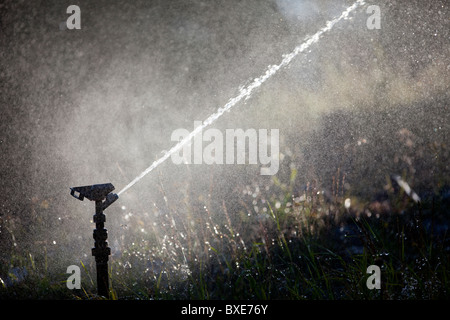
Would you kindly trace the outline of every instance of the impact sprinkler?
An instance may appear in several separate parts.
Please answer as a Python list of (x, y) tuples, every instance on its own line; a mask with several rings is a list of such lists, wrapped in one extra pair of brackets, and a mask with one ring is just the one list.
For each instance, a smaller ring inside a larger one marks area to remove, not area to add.
[(103, 228), (106, 218), (103, 212), (111, 204), (118, 199), (118, 195), (111, 192), (116, 188), (110, 183), (106, 184), (100, 184), (70, 188), (72, 196), (82, 201), (85, 198), (95, 202), (95, 215), (93, 216), (93, 220), (96, 225), (96, 229), (93, 232), (93, 237), (95, 241), (94, 248), (92, 248), (92, 255), (95, 256), (97, 272), (97, 281), (98, 293), (100, 296), (109, 297), (108, 261), (111, 251), (106, 240), (107, 240), (107, 229)]

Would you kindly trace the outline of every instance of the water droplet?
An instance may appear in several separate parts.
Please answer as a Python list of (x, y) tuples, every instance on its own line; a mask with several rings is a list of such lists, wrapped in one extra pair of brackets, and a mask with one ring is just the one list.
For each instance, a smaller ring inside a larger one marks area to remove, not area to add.
[(346, 198), (344, 204), (345, 208), (348, 209), (350, 208), (351, 204), (351, 200), (350, 198)]

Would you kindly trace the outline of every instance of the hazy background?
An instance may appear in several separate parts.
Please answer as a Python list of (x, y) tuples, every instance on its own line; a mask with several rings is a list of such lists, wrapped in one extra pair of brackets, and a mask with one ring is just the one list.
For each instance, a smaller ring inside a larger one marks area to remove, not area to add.
[[(350, 1), (313, 0), (181, 1), (3, 1), (0, 5), (0, 125), (1, 259), (6, 262), (13, 246), (32, 251), (47, 249), (54, 264), (65, 259), (77, 262), (83, 254), (90, 258), (94, 205), (88, 201), (80, 202), (70, 196), (68, 187), (109, 182), (114, 183), (117, 192), (173, 145), (169, 137), (176, 128), (193, 129), (194, 120), (204, 120), (238, 93), (239, 88), (264, 73), (268, 65), (277, 64), (309, 35), (313, 34), (354, 2)], [(449, 166), (436, 166), (433, 159), (448, 159), (450, 59), (448, 1), (369, 1), (350, 15), (351, 19), (340, 22), (318, 42), (257, 90), (248, 101), (240, 103), (215, 124), (215, 128), (255, 128), (280, 129), (281, 178), (294, 166), (299, 172), (298, 193), (307, 181), (318, 180), (326, 188), (338, 168), (347, 175), (346, 192), (369, 198), (382, 191), (387, 174), (405, 174), (412, 185), (424, 193), (449, 180)], [(212, 207), (228, 203), (231, 214), (245, 186), (256, 182), (263, 187), (272, 185), (272, 177), (259, 177), (259, 166), (176, 166), (169, 160), (125, 193), (107, 212), (111, 243), (120, 236), (126, 213), (141, 215), (144, 228), (158, 215), (169, 209), (182, 213), (191, 203), (200, 205), (209, 199)], [(65, 30), (66, 9), (71, 3), (81, 7), (81, 30)], [(370, 3), (381, 7), (381, 30), (368, 30), (366, 8)], [(428, 152), (435, 142), (437, 154)]]

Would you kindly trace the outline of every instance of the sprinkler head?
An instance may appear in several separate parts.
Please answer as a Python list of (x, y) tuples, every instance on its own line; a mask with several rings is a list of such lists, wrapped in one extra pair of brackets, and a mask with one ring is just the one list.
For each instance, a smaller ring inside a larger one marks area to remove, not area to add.
[(115, 201), (118, 199), (118, 195), (110, 192), (116, 188), (110, 183), (100, 184), (86, 186), (74, 187), (70, 188), (71, 190), (71, 195), (77, 199), (83, 201), (84, 197), (92, 201), (101, 201), (106, 200), (103, 204), (103, 209), (105, 209)]

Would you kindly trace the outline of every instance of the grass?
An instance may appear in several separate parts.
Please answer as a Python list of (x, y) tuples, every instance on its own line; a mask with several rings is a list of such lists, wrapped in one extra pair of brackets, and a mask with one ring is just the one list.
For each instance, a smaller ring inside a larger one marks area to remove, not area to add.
[[(344, 197), (336, 194), (332, 202), (327, 201), (322, 193), (311, 187), (301, 198), (293, 198), (291, 193), (296, 173), (292, 171), (289, 184), (274, 183), (285, 194), (283, 199), (266, 199), (264, 212), (247, 214), (241, 212), (239, 220), (231, 220), (224, 202), (221, 222), (215, 221), (215, 216), (207, 212), (196, 225), (184, 223), (169, 215), (161, 217), (164, 237), (159, 238), (159, 234), (150, 234), (135, 241), (118, 257), (113, 256), (110, 261), (111, 299), (368, 299), (448, 299), (450, 295), (449, 269), (449, 242), (446, 232), (436, 232), (436, 221), (444, 218), (437, 215), (437, 209), (445, 204), (435, 197), (417, 204), (402, 193), (390, 194), (391, 213), (382, 213), (369, 210), (370, 204), (364, 204), (362, 212), (343, 207)], [(68, 274), (49, 274), (46, 255), (38, 258), (30, 254), (17, 253), (12, 256), (8, 275), (1, 277), (0, 298), (62, 299), (98, 299), (95, 293), (95, 268), (80, 261), (82, 272), (82, 290), (68, 290), (65, 284)], [(369, 290), (366, 285), (368, 275), (366, 271), (369, 265), (378, 265), (381, 269), (381, 290)]]
[[(441, 157), (432, 156), (435, 162), (419, 177), (415, 165), (428, 162), (413, 158), (413, 152), (407, 153), (408, 164), (403, 174), (403, 180), (415, 179), (419, 185), (436, 178), (425, 172), (443, 172), (433, 185), (433, 191), (421, 194), (421, 202), (417, 203), (387, 176), (384, 190), (368, 190), (372, 198), (364, 196), (357, 187), (347, 188), (347, 182), (352, 179), (339, 168), (331, 176), (330, 183), (313, 181), (300, 186), (297, 169), (283, 167), (269, 186), (261, 187), (256, 183), (239, 188), (233, 196), (233, 202), (212, 203), (210, 195), (198, 197), (192, 189), (189, 181), (179, 190), (184, 202), (182, 210), (171, 204), (160, 179), (160, 189), (164, 203), (152, 206), (156, 215), (138, 214), (116, 215), (127, 221), (108, 221), (109, 225), (127, 225), (127, 229), (121, 230), (119, 242), (112, 251), (109, 264), (111, 299), (395, 299), (450, 299), (450, 242), (448, 235), (449, 190), (446, 175), (448, 149), (443, 147), (436, 151)], [(75, 248), (63, 246), (72, 238), (57, 224), (67, 218), (55, 219), (54, 212), (47, 212), (49, 205), (33, 198), (29, 224), (11, 218), (0, 221), (3, 233), (11, 242), (2, 244), (0, 272), (0, 299), (101, 299), (96, 295), (94, 259)], [(70, 290), (66, 288), (67, 266), (77, 264), (81, 269), (81, 290)], [(381, 270), (381, 290), (369, 290), (366, 285), (369, 265), (378, 265)], [(58, 249), (55, 241), (39, 238), (48, 230), (36, 230), (39, 226), (55, 230), (53, 236), (63, 249)], [(27, 237), (36, 240), (26, 246), (18, 241)], [(352, 175), (365, 177), (363, 184), (367, 189), (367, 179), (362, 171)], [(67, 257), (60, 253), (65, 250), (72, 253)], [(363, 155), (356, 153), (353, 158), (360, 159)], [(424, 149), (421, 158), (429, 156)], [(378, 175), (376, 181), (384, 179)]]

